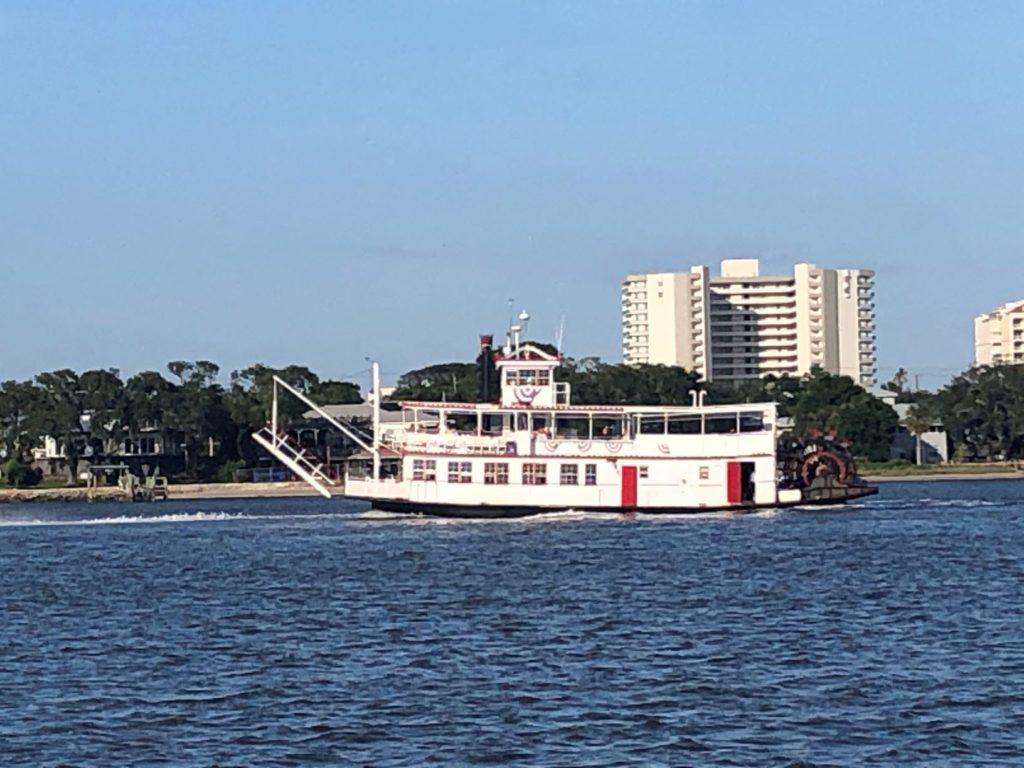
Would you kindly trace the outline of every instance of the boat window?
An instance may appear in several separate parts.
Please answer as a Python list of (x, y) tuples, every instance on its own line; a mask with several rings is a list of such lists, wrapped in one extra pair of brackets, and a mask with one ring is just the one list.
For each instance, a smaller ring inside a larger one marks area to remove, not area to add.
[(372, 474), (371, 469), (372, 465), (370, 461), (359, 459), (353, 459), (348, 461), (348, 477), (351, 479), (366, 479)]
[(639, 434), (664, 434), (666, 430), (666, 417), (663, 415), (641, 415), (639, 418)]
[(595, 417), (593, 420), (593, 439), (620, 439), (623, 434), (623, 419), (620, 417)]
[(427, 432), (433, 433), (437, 432), (437, 428), (440, 418), (439, 412), (432, 410), (421, 410), (417, 412), (416, 431)]
[(555, 417), (555, 433), (557, 437), (568, 438), (585, 438), (589, 437), (589, 425), (586, 417), (560, 415)]
[(578, 485), (578, 464), (562, 464), (560, 467), (560, 485)]
[(534, 434), (542, 434), (548, 437), (551, 437), (551, 429), (550, 431), (551, 417), (549, 414), (541, 414), (532, 416), (532, 424), (531, 429)]
[(725, 434), (737, 432), (737, 420), (738, 414), (734, 413), (726, 414), (710, 414), (705, 417), (705, 434)]
[(595, 486), (596, 484), (597, 464), (585, 464), (585, 485), (590, 486)]
[(472, 483), (472, 462), (448, 462), (448, 482), (453, 483)]
[(541, 463), (524, 463), (522, 473), (523, 471), (522, 481), (524, 485), (546, 485), (546, 465)]
[(436, 460), (418, 459), (413, 459), (413, 480), (432, 481), (436, 481)]
[(700, 434), (702, 430), (701, 425), (701, 415), (697, 414), (674, 414), (667, 417), (667, 430), (668, 434)]
[(649, 466), (639, 466), (639, 478), (643, 479), (647, 479), (649, 476)]
[(476, 414), (454, 413), (449, 413), (446, 418), (446, 430), (460, 434), (475, 434), (477, 427)]
[(764, 415), (762, 412), (741, 412), (739, 417), (740, 423), (740, 432), (760, 432), (765, 430)]
[(504, 462), (494, 463), (488, 462), (484, 464), (484, 484), (509, 485), (509, 464)]
[(486, 435), (500, 435), (503, 431), (503, 414), (497, 413), (489, 413), (482, 416), (482, 432)]

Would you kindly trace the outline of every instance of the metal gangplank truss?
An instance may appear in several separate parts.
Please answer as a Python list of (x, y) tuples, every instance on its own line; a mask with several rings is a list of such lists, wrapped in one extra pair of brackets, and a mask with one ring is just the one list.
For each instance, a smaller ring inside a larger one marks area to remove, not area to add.
[(336, 486), (337, 482), (322, 471), (322, 464), (314, 464), (304, 453), (301, 448), (291, 443), (287, 436), (279, 433), (275, 434), (270, 427), (265, 427), (251, 435), (254, 440), (258, 443), (296, 475), (302, 479), (319, 493), (326, 498), (331, 498), (332, 494), (328, 486)]
[(277, 376), (273, 376), (273, 393), (271, 423), (253, 434), (253, 439), (290, 470), (326, 498), (333, 498), (331, 487), (337, 487), (338, 482), (324, 472), (320, 463), (314, 463), (304, 452), (301, 447), (294, 444), (278, 429), (278, 393), (279, 387), (296, 397), (374, 457), (374, 478), (379, 474), (378, 412), (379, 408), (379, 368), (375, 362), (373, 368), (374, 405), (373, 436), (369, 435), (350, 424), (345, 423), (335, 418), (304, 394)]

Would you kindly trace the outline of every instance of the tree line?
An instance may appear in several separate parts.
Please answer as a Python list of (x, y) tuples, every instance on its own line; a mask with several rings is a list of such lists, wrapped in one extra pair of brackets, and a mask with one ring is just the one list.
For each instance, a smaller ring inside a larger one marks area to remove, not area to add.
[[(258, 454), (250, 435), (268, 422), (271, 407), (273, 375), (277, 375), (316, 401), (342, 404), (363, 402), (358, 385), (345, 381), (323, 380), (307, 367), (294, 365), (279, 369), (260, 364), (231, 372), (227, 386), (219, 382), (220, 367), (211, 361), (170, 361), (166, 374), (147, 370), (123, 380), (116, 369), (99, 369), (78, 373), (68, 368), (40, 374), (27, 381), (0, 381), (0, 457), (4, 479), (11, 484), (30, 484), (39, 477), (28, 465), (33, 451), (46, 436), (54, 439), (63, 449), (69, 481), (74, 483), (82, 457), (87, 455), (94, 461), (118, 454), (125, 441), (138, 436), (143, 430), (155, 428), (174, 435), (182, 451), (185, 476), (195, 479), (210, 479), (221, 466), (254, 465)], [(306, 409), (294, 398), (281, 399), (281, 417), (283, 423), (294, 423)]]
[[(95, 459), (118, 454), (119, 446), (148, 427), (169, 431), (179, 439), (187, 478), (211, 479), (222, 466), (255, 466), (260, 454), (250, 435), (269, 421), (274, 374), (320, 404), (362, 403), (359, 387), (353, 382), (323, 379), (305, 366), (270, 367), (260, 363), (231, 373), (226, 384), (220, 382), (220, 367), (209, 360), (169, 362), (166, 372), (144, 371), (123, 380), (116, 369), (99, 369), (77, 373), (67, 368), (40, 374), (27, 381), (0, 381), (0, 455), (4, 480), (30, 479), (31, 453), (47, 435), (63, 446), (69, 480), (75, 479), (82, 456)], [(816, 369), (804, 377), (770, 376), (737, 384), (703, 383), (694, 372), (671, 366), (610, 364), (595, 358), (564, 358), (555, 379), (570, 383), (575, 404), (689, 405), (692, 390), (706, 389), (708, 403), (777, 402), (780, 416), (791, 419), (797, 438), (824, 433), (849, 442), (856, 456), (885, 462), (898, 422), (895, 410), (850, 379)], [(1024, 459), (1024, 366), (971, 367), (937, 392), (907, 391), (905, 372), (885, 385), (900, 402), (912, 403), (906, 426), (919, 434), (939, 422), (945, 427), (958, 457), (965, 460)], [(444, 363), (413, 370), (399, 377), (392, 400), (496, 401), (499, 387), (492, 360), (480, 357), (476, 361)], [(281, 399), (279, 418), (284, 425), (296, 425), (307, 408), (292, 398)], [(482, 367), (491, 368), (489, 392), (481, 392)]]

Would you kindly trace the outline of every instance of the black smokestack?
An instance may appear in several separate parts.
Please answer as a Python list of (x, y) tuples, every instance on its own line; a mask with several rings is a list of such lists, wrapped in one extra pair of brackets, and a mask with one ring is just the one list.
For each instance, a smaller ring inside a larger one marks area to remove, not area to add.
[(484, 403), (492, 401), (492, 395), (494, 376), (495, 372), (492, 351), (493, 335), (480, 335), (480, 354), (478, 359), (479, 371), (479, 400)]

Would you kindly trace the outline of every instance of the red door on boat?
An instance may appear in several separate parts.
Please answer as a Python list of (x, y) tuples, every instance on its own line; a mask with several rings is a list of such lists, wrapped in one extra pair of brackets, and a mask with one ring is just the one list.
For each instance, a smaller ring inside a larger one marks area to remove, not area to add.
[(622, 466), (622, 473), (621, 504), (622, 508), (635, 508), (637, 505), (637, 466)]
[(740, 462), (729, 462), (727, 466), (727, 499), (730, 505), (742, 503), (742, 471)]

